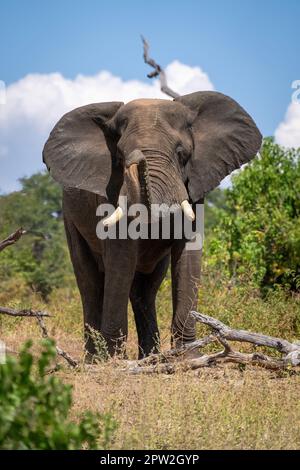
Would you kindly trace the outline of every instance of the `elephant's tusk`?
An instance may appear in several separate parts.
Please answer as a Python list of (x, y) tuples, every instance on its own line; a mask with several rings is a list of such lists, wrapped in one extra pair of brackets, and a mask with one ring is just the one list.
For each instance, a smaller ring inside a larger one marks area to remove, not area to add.
[(111, 226), (117, 223), (124, 215), (124, 213), (121, 207), (117, 207), (117, 209), (108, 217), (104, 220), (103, 221), (103, 225), (106, 226)]
[(181, 206), (182, 210), (185, 215), (189, 220), (194, 221), (195, 219), (195, 215), (193, 210), (190, 204), (187, 200), (184, 200), (181, 204)]

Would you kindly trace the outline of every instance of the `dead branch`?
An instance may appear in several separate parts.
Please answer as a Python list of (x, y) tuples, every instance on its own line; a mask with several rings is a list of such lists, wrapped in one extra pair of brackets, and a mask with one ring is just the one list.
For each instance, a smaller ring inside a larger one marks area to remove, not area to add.
[[(42, 332), (43, 338), (49, 338), (48, 332), (45, 324), (42, 317), (47, 317), (51, 316), (46, 312), (42, 311), (35, 311), (31, 309), (27, 309), (17, 310), (11, 308), (5, 307), (0, 307), (0, 314), (4, 314), (15, 317), (19, 316), (22, 317), (35, 317), (37, 320)], [(0, 243), (0, 252), (7, 247), (16, 243), (26, 232), (23, 228), (20, 228), (17, 230)], [(74, 368), (78, 366), (77, 361), (72, 358), (69, 354), (56, 345), (57, 354), (63, 357), (67, 361), (70, 366)]]
[[(49, 338), (49, 336), (45, 323), (43, 319), (45, 317), (50, 317), (50, 313), (43, 311), (35, 311), (30, 309), (26, 309), (18, 311), (10, 308), (0, 306), (0, 314), (4, 314), (15, 317), (19, 316), (24, 317), (35, 317), (37, 320), (42, 332), (42, 336), (45, 338)], [(56, 346), (57, 355), (58, 354), (61, 356), (68, 362), (70, 366), (74, 368), (78, 366), (77, 361), (73, 359), (70, 355), (60, 348), (61, 347)], [(12, 353), (17, 354), (16, 351)]]
[[(214, 336), (208, 336), (193, 343), (182, 349), (168, 351), (164, 354), (153, 355), (148, 358), (137, 361), (128, 361), (125, 371), (133, 375), (142, 374), (165, 373), (169, 374), (174, 372), (179, 369), (184, 371), (213, 366), (217, 364), (228, 363), (248, 364), (261, 366), (267, 369), (276, 370), (285, 369), (289, 367), (296, 367), (300, 365), (300, 343), (291, 343), (283, 339), (243, 330), (236, 330), (231, 328), (220, 321), (207, 315), (194, 311), (190, 313), (196, 320), (208, 326), (213, 330)], [(228, 341), (245, 342), (253, 344), (257, 346), (263, 346), (275, 349), (282, 354), (282, 358), (272, 357), (259, 352), (249, 353), (245, 353), (233, 350)], [(178, 357), (189, 349), (197, 349), (214, 341), (218, 341), (224, 348), (223, 350), (212, 354), (207, 354), (191, 359), (185, 359), (180, 362), (175, 362), (173, 357)]]
[(227, 363), (225, 362), (242, 364), (244, 365), (249, 364), (261, 366), (268, 369), (274, 370), (283, 369), (286, 365), (284, 360), (280, 359), (273, 358), (261, 353), (256, 352), (254, 353), (242, 353), (238, 351), (233, 350), (229, 344), (223, 338), (218, 336), (217, 338), (220, 343), (224, 346), (224, 350), (213, 354), (205, 355), (199, 358), (192, 359), (186, 366), (186, 369), (197, 369), (197, 368), (215, 365), (218, 363)]
[(185, 359), (188, 354), (189, 353), (197, 349), (201, 349), (207, 345), (217, 341), (216, 336), (209, 335), (190, 343), (183, 345), (179, 348), (175, 348), (146, 357), (137, 361), (126, 361), (127, 368), (124, 370), (128, 370), (130, 374), (137, 374), (144, 373), (148, 374), (155, 373), (175, 373), (177, 360), (185, 360), (181, 364), (181, 369), (183, 364), (186, 364)]
[(0, 306), (0, 314), (5, 314), (11, 316), (18, 317), (16, 316), (25, 317), (49, 317), (50, 315), (48, 312), (44, 311), (36, 311), (31, 309), (27, 309), (17, 310), (11, 308), (5, 307)]
[(0, 252), (3, 250), (7, 247), (16, 243), (26, 232), (22, 227), (21, 227), (7, 237), (7, 238), (0, 242)]
[[(75, 368), (78, 366), (78, 362), (74, 359), (66, 352), (56, 345), (55, 346), (56, 350), (58, 355), (59, 355), (65, 359), (71, 367)], [(42, 317), (38, 316), (39, 317), (36, 317), (42, 333), (43, 338), (49, 338), (48, 330)]]
[(127, 361), (127, 364), (134, 366), (138, 364), (139, 367), (143, 366), (152, 365), (160, 363), (160, 364), (169, 362), (173, 360), (180, 359), (196, 349), (200, 349), (211, 343), (216, 342), (217, 338), (214, 336), (210, 335), (190, 343), (185, 344), (178, 348), (173, 348), (169, 350), (154, 354), (152, 354), (138, 361)]
[(141, 36), (141, 37), (143, 44), (143, 56), (145, 63), (149, 65), (155, 69), (146, 76), (150, 79), (158, 76), (160, 80), (161, 91), (169, 96), (173, 98), (179, 97), (180, 95), (167, 86), (167, 80), (165, 72), (160, 65), (157, 64), (153, 59), (149, 57), (149, 44), (143, 36)]
[(191, 314), (196, 320), (202, 323), (207, 325), (215, 332), (221, 337), (226, 340), (242, 342), (248, 342), (254, 344), (258, 346), (264, 346), (276, 349), (277, 350), (282, 353), (288, 354), (294, 351), (300, 352), (300, 346), (295, 343), (291, 343), (283, 339), (269, 336), (257, 333), (253, 333), (248, 331), (242, 330), (236, 330), (229, 327), (220, 321), (214, 318), (204, 314), (198, 312), (192, 311)]

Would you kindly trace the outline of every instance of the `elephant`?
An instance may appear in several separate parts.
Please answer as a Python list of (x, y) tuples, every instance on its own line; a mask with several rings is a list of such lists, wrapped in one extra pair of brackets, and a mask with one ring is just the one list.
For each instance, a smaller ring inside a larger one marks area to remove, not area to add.
[(201, 249), (187, 250), (188, 238), (150, 239), (98, 239), (95, 228), (100, 219), (96, 214), (99, 205), (109, 202), (116, 209), (110, 217), (101, 219), (107, 226), (118, 225), (123, 214), (119, 196), (127, 196), (128, 208), (135, 203), (177, 205), (184, 215), (193, 220), (196, 206), (204, 200), (206, 194), (219, 185), (223, 178), (255, 157), (261, 145), (262, 136), (251, 116), (232, 98), (216, 91), (199, 91), (172, 99), (138, 99), (128, 102), (102, 102), (80, 107), (64, 115), (52, 130), (43, 150), (43, 159), (52, 177), (63, 186), (63, 212), (67, 240), (74, 271), (82, 302), (85, 332), (85, 345), (88, 357), (95, 355), (95, 343), (89, 332), (90, 327), (102, 334), (110, 356), (124, 348), (128, 330), (128, 301), (132, 305), (138, 337), (139, 359), (159, 350), (159, 335), (155, 304), (157, 292), (171, 264), (173, 314), (171, 324), (172, 347), (182, 347), (195, 340), (195, 323), (189, 312), (197, 306), (200, 275)]

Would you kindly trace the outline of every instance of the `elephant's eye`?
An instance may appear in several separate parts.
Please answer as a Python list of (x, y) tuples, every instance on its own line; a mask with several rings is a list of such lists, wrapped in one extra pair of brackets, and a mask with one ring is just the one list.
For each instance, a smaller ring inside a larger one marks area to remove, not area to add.
[(117, 129), (119, 134), (121, 135), (125, 130), (128, 124), (128, 119), (126, 118), (122, 118), (117, 121)]
[(176, 149), (176, 153), (180, 164), (181, 166), (185, 166), (188, 160), (189, 155), (188, 154), (186, 150), (184, 149), (182, 145), (179, 145)]

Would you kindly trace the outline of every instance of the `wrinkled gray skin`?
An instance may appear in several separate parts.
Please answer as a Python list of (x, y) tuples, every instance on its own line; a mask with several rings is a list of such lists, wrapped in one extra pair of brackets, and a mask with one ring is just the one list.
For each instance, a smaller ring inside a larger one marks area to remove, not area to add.
[[(186, 240), (99, 240), (96, 235), (96, 226), (100, 219), (96, 215), (96, 208), (102, 202), (112, 202), (116, 207), (119, 195), (127, 195), (129, 204), (138, 203), (179, 204), (186, 198), (194, 205), (203, 199), (206, 193), (216, 187), (225, 176), (254, 157), (261, 145), (261, 135), (250, 116), (232, 99), (216, 92), (198, 92), (173, 100), (136, 100), (124, 105), (118, 102), (93, 104), (76, 109), (63, 117), (52, 131), (43, 151), (44, 161), (55, 179), (63, 185), (63, 208), (67, 238), (72, 261), (83, 304), (84, 322), (104, 335), (111, 356), (115, 353), (127, 336), (127, 310), (129, 297), (134, 311), (139, 343), (139, 358), (157, 350), (159, 334), (157, 323), (155, 305), (156, 294), (171, 262), (173, 312), (172, 325), (172, 338), (176, 345), (195, 341), (195, 325), (188, 312), (197, 305), (197, 288), (200, 276), (200, 251), (186, 251)], [(95, 354), (95, 347), (86, 329), (86, 349), (91, 354)]]

